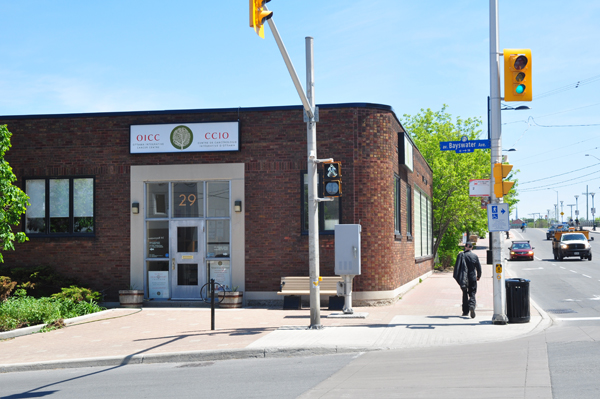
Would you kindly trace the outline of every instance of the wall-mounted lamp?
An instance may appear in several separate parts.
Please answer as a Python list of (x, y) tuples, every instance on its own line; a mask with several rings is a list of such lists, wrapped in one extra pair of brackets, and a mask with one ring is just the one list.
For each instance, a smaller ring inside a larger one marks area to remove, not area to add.
[(132, 205), (132, 213), (135, 214), (139, 214), (139, 203), (137, 202), (133, 202)]
[(242, 201), (238, 200), (234, 202), (234, 211), (237, 212), (241, 212), (242, 210)]

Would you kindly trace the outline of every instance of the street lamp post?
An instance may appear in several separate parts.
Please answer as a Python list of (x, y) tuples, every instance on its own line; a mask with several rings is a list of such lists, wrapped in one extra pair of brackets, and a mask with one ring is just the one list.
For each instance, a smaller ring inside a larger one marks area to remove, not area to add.
[(590, 192), (589, 194), (591, 195), (592, 199), (592, 206), (591, 210), (593, 222), (593, 228), (594, 232), (596, 230), (595, 219), (595, 215), (594, 198), (595, 192)]
[(576, 200), (576, 210), (575, 212), (576, 218), (578, 221), (579, 217), (578, 219), (579, 214), (578, 205), (578, 201), (579, 195), (574, 195), (574, 196)]
[(561, 222), (564, 222), (563, 213), (564, 215), (563, 209), (563, 205), (564, 201), (560, 201), (561, 209)]
[(573, 209), (572, 209), (575, 204), (568, 204), (566, 205), (570, 207), (570, 214), (571, 212), (570, 221), (574, 220), (573, 219)]

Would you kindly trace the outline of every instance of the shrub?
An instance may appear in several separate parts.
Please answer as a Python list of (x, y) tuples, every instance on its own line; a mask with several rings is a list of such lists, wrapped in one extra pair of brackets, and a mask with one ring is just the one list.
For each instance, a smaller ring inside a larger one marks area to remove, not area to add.
[(0, 302), (5, 301), (11, 293), (17, 284), (17, 282), (12, 281), (9, 277), (1, 276), (0, 277)]
[(50, 296), (52, 294), (60, 292), (62, 287), (66, 287), (80, 284), (75, 280), (64, 276), (56, 272), (49, 266), (19, 267), (12, 267), (0, 266), (0, 275), (6, 276), (10, 277), (12, 281), (16, 281), (20, 288), (26, 289), (29, 295), (38, 298)]
[(98, 301), (103, 297), (100, 293), (87, 288), (80, 287), (72, 285), (68, 288), (62, 288), (61, 293), (52, 294), (52, 298), (70, 300), (77, 303), (82, 302)]

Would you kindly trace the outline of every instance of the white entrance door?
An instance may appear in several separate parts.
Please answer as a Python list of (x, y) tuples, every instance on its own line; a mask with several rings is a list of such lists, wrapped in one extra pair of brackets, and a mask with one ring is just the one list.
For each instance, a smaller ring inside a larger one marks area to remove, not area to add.
[(171, 275), (172, 299), (200, 299), (200, 289), (205, 282), (206, 278), (204, 246), (204, 220), (182, 220), (182, 221), (170, 221), (171, 253)]

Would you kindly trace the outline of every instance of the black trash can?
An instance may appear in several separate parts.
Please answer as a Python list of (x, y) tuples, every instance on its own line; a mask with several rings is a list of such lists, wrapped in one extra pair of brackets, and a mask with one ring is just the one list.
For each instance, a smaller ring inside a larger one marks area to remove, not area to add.
[(509, 323), (526, 323), (530, 321), (530, 310), (529, 287), (530, 280), (518, 278), (505, 279), (506, 293), (506, 313)]

